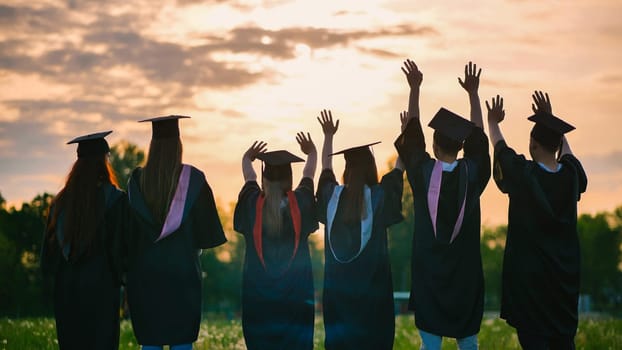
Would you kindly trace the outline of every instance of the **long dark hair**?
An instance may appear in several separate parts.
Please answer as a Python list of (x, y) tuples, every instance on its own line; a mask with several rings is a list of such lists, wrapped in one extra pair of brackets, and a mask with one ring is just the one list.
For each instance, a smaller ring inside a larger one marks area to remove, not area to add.
[(62, 228), (64, 237), (62, 245), (69, 244), (71, 248), (70, 259), (83, 249), (88, 256), (94, 243), (99, 222), (103, 215), (105, 204), (102, 200), (100, 189), (103, 184), (109, 184), (118, 187), (115, 173), (110, 164), (107, 153), (95, 156), (80, 157), (76, 160), (68, 176), (64, 187), (53, 200), (52, 204), (54, 209), (47, 230), (48, 240), (53, 241), (56, 237), (55, 233), (59, 216), (62, 212), (64, 216), (64, 223)]
[(147, 161), (142, 171), (140, 181), (140, 187), (147, 206), (158, 223), (164, 223), (170, 204), (175, 193), (182, 166), (182, 144), (180, 138), (175, 137), (152, 139), (150, 145)]
[(344, 208), (344, 221), (349, 224), (357, 224), (361, 219), (367, 215), (364, 203), (364, 185), (372, 186), (378, 183), (377, 169), (373, 154), (368, 149), (361, 154), (357, 155), (355, 159), (351, 160), (346, 159), (346, 164), (343, 176), (343, 182), (346, 187), (343, 194), (343, 199), (347, 204)]

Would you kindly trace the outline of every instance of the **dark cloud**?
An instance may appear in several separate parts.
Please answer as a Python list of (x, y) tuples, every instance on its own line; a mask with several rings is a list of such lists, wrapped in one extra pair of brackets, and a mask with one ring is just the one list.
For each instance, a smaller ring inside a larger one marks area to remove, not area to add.
[(7, 160), (12, 159), (15, 163), (21, 159), (27, 159), (41, 153), (44, 150), (52, 150), (56, 149), (55, 145), (60, 145), (66, 143), (69, 139), (65, 140), (59, 135), (51, 132), (39, 118), (32, 119), (22, 118), (19, 123), (0, 122), (0, 139), (11, 140), (10, 149), (3, 150), (1, 158)]
[[(151, 108), (132, 109), (127, 107), (122, 103), (112, 103), (99, 100), (74, 98), (67, 101), (35, 99), (9, 100), (2, 102), (10, 108), (17, 108), (20, 112), (20, 120), (38, 121), (39, 124), (56, 120), (61, 120), (74, 125), (78, 129), (91, 123), (79, 119), (80, 114), (89, 113), (99, 113), (105, 118), (115, 122), (140, 118), (157, 112), (168, 107), (167, 105), (160, 105), (156, 104)], [(71, 111), (78, 117), (78, 119), (67, 119), (67, 111)]]
[(25, 34), (57, 33), (62, 32), (66, 29), (75, 26), (77, 23), (65, 9), (56, 7), (46, 7), (38, 8), (23, 6), (15, 7), (4, 5), (0, 5), (0, 27), (5, 35), (10, 33)]
[(260, 4), (256, 5), (252, 5), (248, 4), (243, 1), (233, 0), (177, 0), (176, 3), (181, 6), (196, 5), (204, 5), (223, 4), (244, 12), (250, 11), (258, 7), (265, 8), (270, 8), (287, 2), (287, 0), (263, 0)]
[[(336, 31), (326, 28), (296, 27), (273, 30), (250, 26), (235, 28), (224, 36), (205, 35), (206, 44), (198, 46), (186, 46), (181, 44), (161, 41), (143, 35), (135, 28), (145, 21), (129, 15), (111, 15), (101, 9), (93, 10), (97, 12), (96, 20), (87, 25), (74, 21), (60, 9), (35, 9), (24, 7), (15, 8), (5, 6), (0, 9), (1, 16), (12, 18), (14, 23), (21, 23), (30, 30), (30, 38), (0, 41), (0, 70), (39, 75), (45, 79), (78, 86), (90, 95), (106, 93), (119, 86), (133, 85), (132, 77), (108, 74), (112, 67), (131, 67), (140, 72), (152, 85), (167, 88), (172, 84), (182, 84), (180, 95), (186, 99), (191, 97), (193, 89), (198, 87), (211, 88), (227, 88), (240, 87), (276, 77), (275, 73), (268, 70), (257, 72), (248, 71), (245, 66), (231, 62), (218, 61), (213, 58), (215, 53), (247, 53), (267, 56), (278, 59), (289, 59), (295, 57), (297, 44), (305, 44), (314, 49), (349, 45), (358, 40), (381, 37), (419, 35), (433, 35), (437, 33), (432, 27), (416, 27), (408, 24), (374, 30)], [(72, 27), (83, 35), (79, 44), (70, 41), (60, 42), (37, 56), (26, 54), (33, 45), (44, 43), (46, 39), (37, 35), (39, 30), (54, 31), (52, 27), (43, 23), (48, 20), (58, 27), (66, 28)], [(358, 49), (365, 53), (383, 57), (396, 57), (395, 53), (373, 48)], [(51, 19), (38, 19), (49, 14)], [(93, 6), (88, 2), (77, 6)], [(269, 42), (262, 43), (263, 38), (269, 38)], [(40, 24), (33, 25), (31, 19)]]
[(357, 47), (357, 49), (361, 52), (384, 58), (393, 58), (404, 57), (404, 55), (393, 52), (386, 50), (373, 48)]
[[(241, 27), (233, 29), (227, 37), (218, 38), (210, 37), (211, 43), (205, 46), (206, 50), (213, 51), (229, 51), (237, 53), (253, 53), (267, 55), (280, 59), (287, 59), (295, 57), (295, 44), (305, 44), (314, 49), (338, 46), (344, 46), (358, 40), (382, 37), (419, 35), (420, 36), (434, 35), (438, 34), (434, 28), (427, 26), (418, 27), (409, 25), (399, 25), (394, 27), (374, 30), (344, 31), (337, 31), (325, 28), (301, 27), (286, 28), (278, 30), (270, 30), (257, 27)], [(262, 43), (263, 38), (270, 39), (266, 44)], [(370, 51), (377, 56), (378, 52)]]
[[(24, 140), (15, 141), (20, 152), (42, 150), (45, 144), (59, 141), (57, 136), (44, 126), (49, 121), (62, 120), (71, 136), (91, 129), (93, 123), (79, 118), (81, 114), (99, 113), (106, 120), (116, 122), (158, 115), (164, 110), (175, 108), (195, 108), (193, 96), (197, 89), (228, 89), (241, 87), (265, 80), (278, 79), (278, 73), (267, 69), (257, 72), (248, 70), (244, 64), (214, 59), (217, 53), (251, 54), (285, 60), (295, 57), (297, 44), (305, 44), (314, 49), (351, 46), (366, 54), (383, 57), (398, 57), (396, 53), (371, 47), (358, 47), (354, 44), (360, 40), (395, 36), (436, 35), (433, 27), (406, 25), (364, 30), (338, 31), (326, 28), (294, 27), (272, 30), (251, 26), (234, 28), (224, 35), (198, 33), (205, 43), (193, 46), (159, 40), (142, 34), (141, 30), (157, 15), (157, 8), (145, 7), (139, 15), (117, 14), (111, 10), (119, 1), (102, 3), (91, 1), (69, 1), (62, 7), (0, 6), (0, 30), (9, 37), (0, 42), (0, 72), (37, 76), (44, 81), (70, 87), (71, 92), (66, 99), (23, 99), (3, 100), (0, 96), (0, 103), (19, 111), (19, 120), (15, 122), (0, 122), (0, 139), (15, 140), (14, 135), (26, 135)], [(242, 118), (242, 114), (232, 108), (219, 112), (231, 118)], [(264, 1), (261, 6), (273, 6), (281, 1)], [(243, 2), (227, 2), (228, 6), (243, 6)], [(66, 38), (62, 35), (69, 32), (73, 35)]]

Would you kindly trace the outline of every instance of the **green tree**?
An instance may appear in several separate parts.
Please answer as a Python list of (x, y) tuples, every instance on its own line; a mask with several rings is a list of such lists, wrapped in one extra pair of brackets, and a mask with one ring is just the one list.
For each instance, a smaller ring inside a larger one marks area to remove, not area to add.
[(500, 226), (493, 228), (483, 228), (483, 233), (480, 242), (480, 249), (484, 274), (485, 290), (485, 309), (490, 310), (498, 310), (500, 306), (501, 296), (501, 281), (503, 260), (507, 230), (507, 226)]
[(622, 209), (618, 208), (614, 213), (599, 213), (594, 215), (584, 214), (578, 218), (578, 230), (581, 248), (581, 293), (592, 296), (595, 308), (600, 310), (613, 311), (619, 310), (622, 305), (620, 298), (622, 294), (621, 273), (619, 268), (620, 258), (621, 231), (620, 226)]
[(110, 158), (111, 164), (117, 176), (120, 187), (125, 190), (131, 173), (136, 167), (141, 166), (145, 159), (145, 152), (136, 145), (126, 141), (120, 141), (120, 142), (112, 146), (110, 152)]
[(0, 261), (0, 272), (3, 280), (0, 284), (0, 314), (17, 316), (41, 314), (47, 310), (45, 300), (41, 298), (42, 292), (42, 280), (39, 271), (39, 255), (45, 223), (43, 219), (50, 206), (53, 196), (47, 193), (35, 197), (31, 202), (23, 203), (20, 210), (13, 207), (8, 211), (0, 209), (0, 253), (2, 257)]
[(412, 237), (414, 226), (413, 195), (409, 183), (405, 180), (402, 201), (402, 213), (404, 221), (388, 228), (388, 245), (393, 281), (393, 287), (395, 291), (410, 291), (411, 275)]
[(227, 243), (212, 249), (204, 250), (201, 256), (201, 262), (204, 280), (203, 283), (203, 310), (223, 312), (232, 317), (232, 312), (239, 313), (241, 306), (242, 270), (244, 259), (244, 254), (245, 244), (244, 239), (233, 230), (233, 222), (231, 213), (233, 213), (234, 203), (230, 204), (228, 210), (225, 209), (217, 203), (217, 208), (221, 222), (227, 239)]

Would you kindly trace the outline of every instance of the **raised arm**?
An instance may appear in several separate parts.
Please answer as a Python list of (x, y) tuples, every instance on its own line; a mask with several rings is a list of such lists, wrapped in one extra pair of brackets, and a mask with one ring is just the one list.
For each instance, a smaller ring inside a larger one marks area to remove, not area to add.
[(493, 148), (494, 148), (499, 141), (503, 141), (504, 139), (500, 129), (499, 124), (503, 121), (505, 116), (505, 112), (503, 108), (503, 99), (498, 94), (495, 100), (494, 96), (491, 101), (492, 108), (486, 100), (486, 105), (488, 113), (488, 117), (489, 135)]
[(478, 71), (476, 64), (469, 62), (464, 69), (465, 76), (464, 81), (459, 77), (458, 78), (459, 83), (468, 93), (470, 104), (470, 120), (477, 126), (483, 129), (483, 119), (481, 106), (478, 92), (479, 84), (479, 80), (481, 72), (481, 67)]
[[(534, 91), (532, 98), (533, 99), (532, 108), (533, 112), (536, 113), (542, 111), (552, 114), (552, 107), (548, 93), (541, 91)], [(568, 142), (565, 136), (563, 136), (559, 157), (568, 154), (572, 155), (573, 154)]]
[[(407, 111), (404, 111), (400, 113), (401, 131), (403, 133), (407, 125), (409, 120), (409, 116)], [(405, 166), (402, 160), (398, 154), (394, 167), (404, 172)]]
[(307, 155), (307, 160), (304, 167), (303, 172), (303, 178), (306, 177), (312, 179), (313, 181), (317, 165), (317, 153), (316, 148), (311, 138), (309, 133), (305, 136), (304, 132), (299, 132), (296, 137), (297, 142), (300, 146), (302, 152)]
[(258, 154), (265, 152), (267, 144), (262, 141), (255, 141), (251, 147), (245, 152), (242, 161), (242, 169), (245, 182), (252, 181), (256, 181), (257, 177), (256, 173), (253, 168), (252, 163), (256, 158)]
[(420, 92), (420, 87), (422, 83), (423, 78), (423, 74), (418, 68), (414, 61), (407, 59), (404, 63), (404, 67), (401, 68), (407, 79), (410, 89), (408, 107), (408, 116), (411, 118), (419, 118), (420, 116), (419, 102)]
[(321, 126), (324, 135), (324, 139), (322, 151), (322, 170), (327, 169), (332, 169), (332, 160), (329, 156), (333, 151), (333, 135), (337, 132), (339, 124), (339, 119), (334, 124), (333, 121), (332, 114), (330, 110), (324, 110), (320, 112), (322, 116), (317, 118)]
[(547, 113), (552, 114), (552, 106), (549, 98), (548, 93), (544, 93), (541, 91), (534, 91), (534, 94), (532, 96), (534, 102), (532, 104), (532, 109), (534, 113), (543, 112)]

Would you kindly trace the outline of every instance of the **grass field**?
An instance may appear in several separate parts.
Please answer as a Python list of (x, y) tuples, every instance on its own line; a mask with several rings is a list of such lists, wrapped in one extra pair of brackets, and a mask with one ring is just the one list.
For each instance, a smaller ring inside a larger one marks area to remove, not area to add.
[[(54, 319), (49, 318), (21, 319), (12, 319), (2, 318), (0, 322), (0, 349), (57, 349)], [(622, 349), (622, 320), (618, 319), (586, 318), (580, 321), (578, 333), (575, 340), (578, 349), (592, 349), (605, 350)], [(227, 321), (223, 319), (211, 318), (209, 314), (202, 324), (198, 340), (193, 349), (226, 350), (245, 349), (240, 320)], [(497, 318), (488, 318), (483, 321), (479, 337), (480, 349), (520, 349), (515, 332), (503, 321)], [(412, 316), (398, 316), (396, 320), (396, 328), (394, 349), (419, 349), (420, 339), (413, 324)], [(121, 328), (120, 349), (139, 349), (133, 334), (130, 322), (122, 321)], [(324, 333), (320, 317), (316, 317), (314, 349), (324, 349), (323, 344)], [(445, 340), (443, 344), (443, 350), (458, 348), (454, 340)]]

